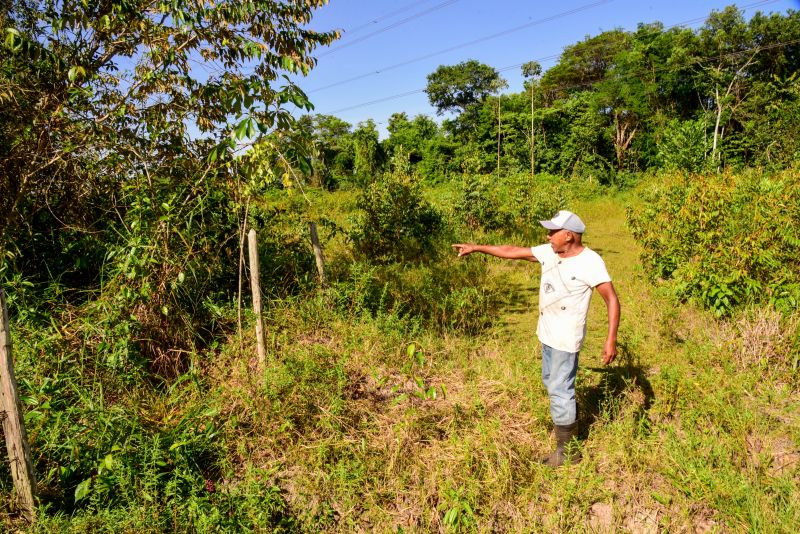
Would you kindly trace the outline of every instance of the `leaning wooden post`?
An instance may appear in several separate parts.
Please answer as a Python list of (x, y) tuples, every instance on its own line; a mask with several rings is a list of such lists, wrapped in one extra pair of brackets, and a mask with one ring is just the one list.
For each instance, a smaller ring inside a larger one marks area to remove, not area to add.
[(320, 281), (323, 287), (327, 287), (328, 283), (325, 271), (324, 259), (317, 231), (316, 223), (312, 222), (309, 222), (310, 231), (313, 249), (315, 255), (316, 263), (319, 275)]
[(13, 482), (17, 492), (19, 504), (24, 518), (30, 523), (35, 522), (35, 506), (36, 482), (22, 413), (21, 404), (17, 391), (17, 385), (14, 374), (12, 348), (6, 301), (4, 291), (0, 288), (0, 364), (0, 417), (9, 457)]
[(259, 263), (256, 230), (250, 229), (248, 236), (249, 261), (250, 267), (251, 288), (253, 303), (253, 308), (256, 318), (256, 336), (259, 368), (263, 369), (266, 357), (264, 341), (260, 282), (259, 273)]

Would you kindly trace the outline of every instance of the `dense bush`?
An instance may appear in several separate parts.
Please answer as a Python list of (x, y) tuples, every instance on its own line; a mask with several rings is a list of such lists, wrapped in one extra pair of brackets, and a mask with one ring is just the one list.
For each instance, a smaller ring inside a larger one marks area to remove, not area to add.
[(499, 179), (492, 175), (471, 175), (463, 178), (454, 210), (463, 223), (473, 229), (520, 231), (524, 234), (532, 227), (536, 227), (539, 220), (548, 219), (567, 204), (569, 187), (557, 177), (550, 175), (540, 175), (533, 177), (526, 173), (518, 173)]
[(506, 189), (509, 205), (513, 206), (513, 219), (516, 229), (523, 230), (533, 227), (539, 229), (538, 221), (549, 219), (560, 209), (566, 208), (570, 198), (574, 195), (570, 194), (570, 185), (562, 181), (560, 177), (547, 174), (540, 174), (533, 177), (526, 173), (517, 173), (508, 178)]
[(354, 226), (351, 237), (358, 251), (372, 261), (379, 263), (401, 260), (416, 260), (432, 247), (433, 240), (442, 227), (441, 215), (423, 198), (421, 185), (415, 177), (400, 171), (381, 176), (367, 185), (360, 191), (358, 201), (360, 212), (354, 219)]
[(456, 212), (467, 226), (474, 229), (478, 228), (495, 229), (507, 227), (509, 223), (508, 207), (504, 205), (495, 182), (496, 178), (490, 175), (467, 175), (462, 178), (460, 196), (454, 207)]
[(795, 310), (800, 300), (800, 216), (800, 175), (793, 170), (774, 175), (753, 171), (738, 175), (728, 173), (720, 175), (674, 175), (645, 190), (643, 207), (628, 210), (629, 223), (634, 235), (642, 244), (642, 261), (652, 278), (665, 280), (679, 298), (696, 300), (719, 315), (726, 315), (736, 308), (747, 303), (764, 302), (784, 311)]
[(669, 122), (664, 130), (664, 135), (658, 146), (658, 156), (664, 169), (674, 171), (701, 172), (711, 164), (707, 159), (710, 152), (708, 136), (704, 120), (682, 121), (674, 119)]
[(381, 266), (372, 266), (361, 263), (352, 264), (349, 278), (336, 283), (333, 292), (339, 309), (348, 314), (366, 314), (372, 317), (392, 316), (413, 325), (438, 332), (451, 331), (474, 333), (490, 325), (497, 315), (500, 301), (505, 293), (502, 280), (490, 277), (485, 263), (460, 261), (454, 257), (436, 263), (414, 266), (398, 263)]

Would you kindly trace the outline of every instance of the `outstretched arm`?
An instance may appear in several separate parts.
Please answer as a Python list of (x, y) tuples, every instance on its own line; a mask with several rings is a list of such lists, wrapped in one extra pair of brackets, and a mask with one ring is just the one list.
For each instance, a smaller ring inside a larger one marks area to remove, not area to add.
[(532, 252), (531, 248), (508, 245), (487, 245), (465, 244), (454, 244), (451, 246), (457, 249), (459, 257), (465, 256), (475, 252), (485, 253), (493, 256), (505, 259), (517, 259), (529, 261), (537, 261)]
[(621, 307), (612, 282), (605, 282), (595, 287), (603, 298), (607, 306), (608, 320), (608, 333), (602, 356), (602, 361), (604, 365), (610, 364), (615, 358), (617, 354), (616, 342), (619, 324)]

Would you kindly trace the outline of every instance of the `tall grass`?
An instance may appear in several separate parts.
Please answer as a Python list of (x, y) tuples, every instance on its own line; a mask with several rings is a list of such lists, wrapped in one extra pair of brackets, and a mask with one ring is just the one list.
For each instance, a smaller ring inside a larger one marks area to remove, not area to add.
[[(588, 222), (587, 243), (605, 257), (623, 306), (619, 364), (604, 369), (598, 361), (605, 334), (605, 311), (599, 298), (593, 302), (578, 381), (583, 463), (553, 471), (538, 462), (552, 446), (547, 394), (539, 384), (540, 363), (534, 334), (537, 266), (482, 257), (454, 258), (448, 243), (457, 238), (538, 245), (535, 218), (511, 229), (471, 227), (451, 203), (462, 191), (441, 186), (425, 196), (442, 216), (443, 230), (432, 237), (428, 255), (370, 263), (347, 238), (348, 211), (358, 208), (352, 192), (314, 198), (332, 223), (321, 228), (332, 285), (327, 291), (314, 287), (313, 277), (271, 295), (266, 307), (267, 362), (259, 371), (247, 313), (241, 338), (235, 328), (236, 301), (218, 303), (217, 318), (226, 335), (187, 356), (188, 366), (176, 379), (156, 379), (145, 361), (132, 357), (121, 367), (107, 357), (120, 347), (101, 335), (114, 325), (87, 320), (99, 316), (81, 308), (63, 306), (50, 325), (49, 314), (35, 313), (37, 299), (19, 283), (14, 292), (16, 314), (13, 323), (26, 416), (42, 495), (37, 531), (192, 532), (323, 532), (382, 531), (427, 532), (744, 531), (789, 532), (800, 522), (800, 423), (797, 416), (797, 314), (780, 314), (753, 307), (721, 322), (713, 313), (676, 301), (644, 276), (636, 260), (640, 245), (625, 229), (625, 201), (644, 209), (636, 195), (580, 198), (568, 193), (557, 207), (570, 206)], [(0, 466), (1, 524), (14, 527), (9, 473)], [(300, 235), (296, 217), (275, 217), (277, 235)]]

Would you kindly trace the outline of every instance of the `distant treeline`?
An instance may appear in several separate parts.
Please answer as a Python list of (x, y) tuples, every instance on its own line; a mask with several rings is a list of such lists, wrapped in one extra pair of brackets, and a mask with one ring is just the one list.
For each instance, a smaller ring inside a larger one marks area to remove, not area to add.
[(299, 121), (313, 155), (313, 175), (319, 182), (331, 185), (341, 181), (362, 180), (394, 164), (411, 165), (420, 175), (435, 181), (456, 174), (531, 170), (566, 176), (594, 177), (602, 182), (613, 182), (626, 173), (658, 168), (697, 171), (747, 167), (784, 168), (800, 157), (800, 13), (791, 9), (785, 14), (755, 14), (748, 22), (735, 6), (711, 14), (701, 29), (665, 28), (662, 23), (640, 24), (636, 31), (610, 30), (567, 47), (556, 65), (544, 72), (536, 61), (522, 66), (526, 89), (519, 93), (501, 93), (506, 84), (496, 69), (473, 60), (439, 68), (428, 76), (427, 95), (438, 113), (451, 113), (440, 125), (424, 114), (413, 118), (402, 112), (391, 115), (388, 125), (389, 137), (380, 142), (374, 121), (351, 125), (332, 115), (308, 115)]

